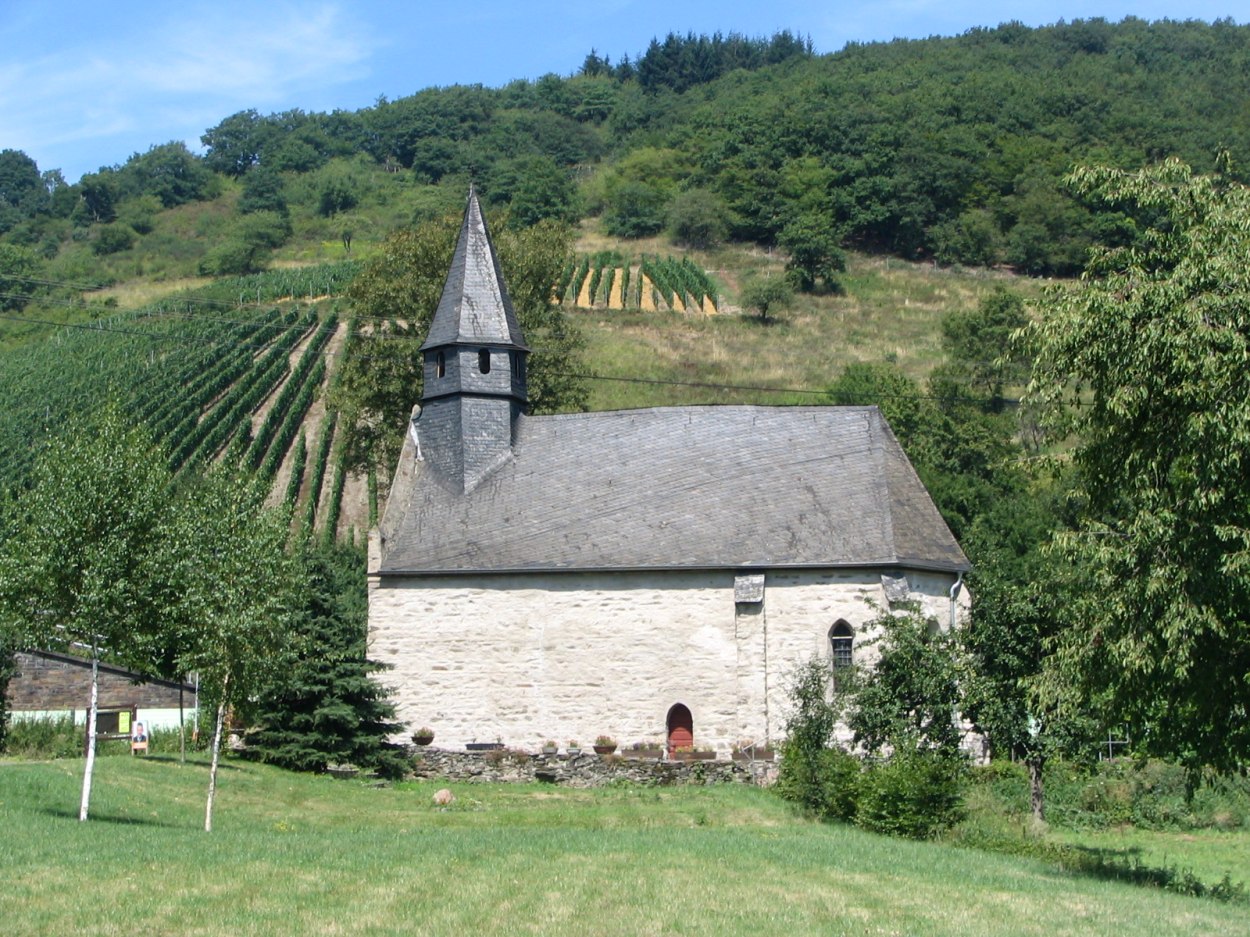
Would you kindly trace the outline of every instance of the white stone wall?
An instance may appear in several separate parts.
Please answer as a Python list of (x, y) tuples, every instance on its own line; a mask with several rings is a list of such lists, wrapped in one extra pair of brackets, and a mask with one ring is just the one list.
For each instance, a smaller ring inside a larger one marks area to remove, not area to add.
[[(736, 739), (779, 740), (785, 717), (787, 680), (795, 665), (815, 656), (829, 658), (828, 631), (841, 618), (855, 629), (857, 644), (864, 636), (861, 626), (888, 605), (878, 570), (820, 570), (768, 573), (762, 603), (735, 604), (733, 571), (694, 571), (370, 578), (370, 658), (391, 667), (378, 678), (393, 689), (399, 718), (409, 731), (426, 724), (435, 730), (439, 747), (456, 747), (475, 740), (534, 750), (545, 740), (590, 742), (603, 733), (623, 744), (665, 738), (668, 708), (682, 702), (692, 712), (696, 745), (726, 753)], [(911, 595), (944, 624), (949, 620), (950, 575), (910, 573)], [(964, 589), (958, 601), (963, 609), (969, 600)]]

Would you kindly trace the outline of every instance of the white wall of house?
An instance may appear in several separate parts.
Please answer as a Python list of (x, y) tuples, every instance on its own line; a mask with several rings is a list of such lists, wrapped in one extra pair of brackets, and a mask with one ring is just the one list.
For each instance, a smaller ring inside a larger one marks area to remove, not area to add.
[[(736, 604), (734, 571), (660, 571), (370, 578), (370, 658), (390, 667), (377, 678), (392, 688), (399, 719), (409, 730), (428, 725), (436, 731), (436, 745), (452, 748), (476, 741), (534, 750), (545, 740), (591, 742), (597, 735), (608, 734), (622, 743), (665, 739), (668, 708), (681, 702), (692, 712), (696, 745), (726, 753), (739, 738), (779, 741), (786, 716), (788, 677), (800, 662), (830, 655), (829, 630), (841, 618), (854, 628), (857, 644), (867, 637), (862, 626), (888, 605), (879, 570), (789, 570), (766, 574), (762, 602)], [(910, 571), (906, 577), (912, 598), (945, 626), (949, 620), (949, 594), (953, 575)], [(959, 609), (967, 609), (967, 589), (958, 598)]]

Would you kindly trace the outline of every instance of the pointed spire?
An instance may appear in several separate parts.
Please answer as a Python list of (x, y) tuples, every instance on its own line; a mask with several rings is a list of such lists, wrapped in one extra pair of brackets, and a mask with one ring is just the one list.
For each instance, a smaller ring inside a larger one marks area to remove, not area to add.
[(448, 275), (423, 350), (450, 345), (485, 345), (525, 349), (523, 336), (504, 282), (498, 258), (488, 232), (475, 189), (471, 186), (464, 218)]

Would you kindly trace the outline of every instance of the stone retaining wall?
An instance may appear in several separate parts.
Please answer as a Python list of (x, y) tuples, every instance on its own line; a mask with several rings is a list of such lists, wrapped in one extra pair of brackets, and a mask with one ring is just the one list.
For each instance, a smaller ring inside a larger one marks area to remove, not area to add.
[(414, 750), (416, 764), (414, 772), (417, 777), (455, 781), (486, 782), (545, 782), (581, 788), (597, 787), (617, 783), (657, 785), (735, 783), (772, 784), (776, 777), (776, 766), (773, 762), (753, 761), (674, 761), (630, 758), (618, 755), (599, 756), (593, 753), (548, 755), (509, 750), (483, 752), (456, 752), (427, 747)]

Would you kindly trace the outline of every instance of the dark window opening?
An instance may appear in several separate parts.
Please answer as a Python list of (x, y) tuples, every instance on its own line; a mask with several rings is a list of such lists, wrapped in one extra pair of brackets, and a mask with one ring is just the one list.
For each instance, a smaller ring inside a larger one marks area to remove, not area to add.
[(446, 370), (445, 356), (443, 352), (436, 353), (435, 366), (436, 377), (441, 378), (445, 376)]
[(481, 350), (478, 354), (478, 360), (479, 371), (483, 374), (490, 374), (491, 366), (490, 354), (488, 350)]
[(849, 668), (853, 662), (853, 631), (845, 621), (838, 621), (829, 632), (832, 665), (835, 670)]

